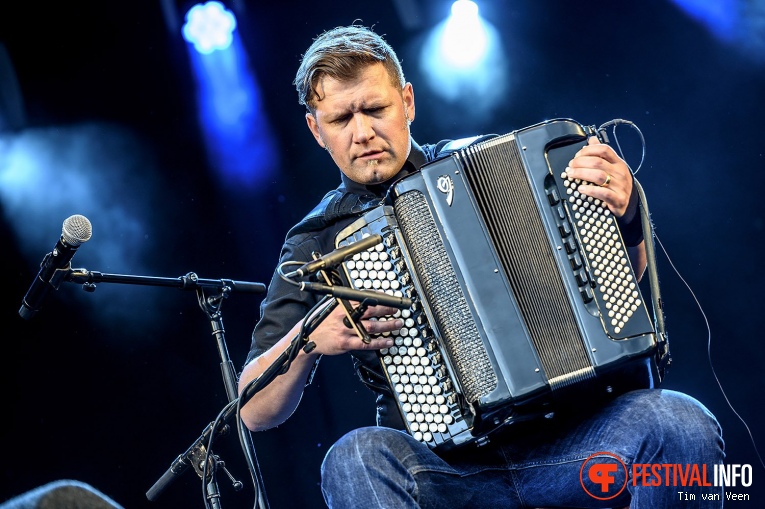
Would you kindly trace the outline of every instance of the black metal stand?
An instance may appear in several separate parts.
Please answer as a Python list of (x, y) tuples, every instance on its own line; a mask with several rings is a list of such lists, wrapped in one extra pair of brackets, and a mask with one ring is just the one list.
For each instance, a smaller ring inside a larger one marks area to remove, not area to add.
[[(228, 422), (238, 416), (241, 407), (279, 375), (285, 372), (301, 347), (308, 351), (312, 350), (312, 344), (308, 339), (311, 333), (330, 313), (338, 305), (337, 300), (327, 294), (320, 301), (316, 308), (324, 307), (320, 312), (307, 322), (303, 328), (292, 340), (289, 347), (257, 378), (250, 382), (245, 388), (239, 398), (230, 402), (221, 412), (216, 420), (207, 426), (201, 435), (187, 451), (179, 456), (165, 473), (146, 494), (151, 501), (174, 479), (191, 465), (200, 464), (200, 460), (206, 449), (204, 444), (212, 444), (215, 439), (228, 432)], [(214, 498), (208, 493), (208, 501)], [(201, 464), (206, 463), (201, 459)], [(247, 433), (246, 429), (241, 433)]]
[(228, 422), (238, 416), (241, 408), (256, 394), (269, 384), (279, 375), (287, 371), (292, 361), (298, 355), (300, 348), (309, 353), (316, 345), (308, 339), (310, 335), (341, 302), (346, 305), (345, 299), (351, 299), (359, 302), (359, 309), (345, 308), (347, 318), (355, 323), (367, 307), (380, 304), (401, 308), (411, 307), (411, 299), (392, 297), (375, 291), (360, 291), (340, 286), (331, 286), (331, 278), (324, 274), (327, 285), (314, 285), (300, 284), (301, 289), (325, 295), (308, 315), (301, 330), (294, 336), (289, 345), (262, 373), (245, 387), (237, 400), (232, 400), (219, 414), (216, 421), (207, 426), (201, 435), (184, 454), (180, 455), (173, 464), (147, 495), (151, 499), (157, 493), (179, 473), (198, 458), (200, 450), (204, 450), (204, 444), (212, 444), (215, 439), (228, 431)]
[[(67, 276), (66, 281), (80, 283), (89, 291), (95, 291), (95, 282), (111, 282), (158, 286), (167, 286), (196, 290), (200, 306), (208, 316), (218, 345), (223, 378), (229, 402), (214, 421), (207, 426), (199, 438), (182, 454), (178, 456), (164, 474), (146, 493), (147, 498), (153, 502), (169, 484), (191, 466), (205, 482), (205, 496), (207, 503), (216, 509), (220, 509), (220, 498), (215, 473), (219, 467), (233, 480), (235, 489), (239, 483), (232, 478), (218, 457), (210, 453), (214, 440), (229, 432), (229, 422), (238, 417), (241, 407), (279, 375), (285, 372), (301, 349), (309, 353), (316, 346), (309, 339), (310, 335), (334, 309), (341, 301), (344, 305), (346, 314), (354, 327), (360, 327), (357, 321), (367, 307), (379, 304), (402, 308), (411, 307), (411, 300), (371, 291), (361, 291), (341, 286), (332, 286), (330, 277), (323, 273), (327, 285), (304, 283), (299, 284), (301, 290), (325, 294), (306, 319), (300, 332), (292, 339), (289, 347), (258, 377), (250, 382), (237, 398), (236, 373), (227, 351), (220, 308), (223, 301), (232, 290), (259, 293), (266, 292), (264, 284), (229, 280), (204, 280), (191, 273), (179, 278), (163, 278), (109, 274), (72, 268)], [(265, 493), (256, 460), (251, 435), (237, 418), (236, 425), (241, 443), (257, 490), (256, 507), (260, 509), (268, 509)], [(350, 299), (360, 302), (359, 307), (355, 310), (343, 299)], [(206, 288), (220, 291), (217, 295), (209, 297), (205, 295)]]
[[(103, 273), (84, 269), (70, 269), (65, 281), (82, 284), (85, 291), (94, 291), (97, 283), (102, 282), (171, 287), (196, 291), (200, 307), (208, 316), (218, 349), (223, 380), (229, 402), (237, 401), (238, 394), (236, 372), (227, 349), (221, 310), (222, 303), (232, 291), (252, 293), (265, 293), (267, 287), (263, 284), (223, 279), (218, 280), (200, 279), (194, 272), (178, 278), (167, 278)], [(214, 430), (219, 436), (228, 432), (228, 426), (215, 430), (212, 422), (205, 431), (206, 439), (197, 440), (184, 454), (178, 456), (171, 466), (146, 494), (148, 499), (152, 501), (176, 478), (191, 466), (205, 482), (205, 496), (210, 505), (216, 509), (220, 509), (220, 494), (217, 483), (217, 472), (220, 468), (227, 474), (236, 489), (241, 489), (242, 483), (236, 480), (225, 468), (225, 464), (217, 455), (211, 455), (205, 445)], [(240, 441), (256, 492), (256, 507), (260, 509), (269, 509), (262, 480), (259, 469), (251, 436), (246, 428), (237, 426)], [(217, 294), (210, 296), (205, 295), (205, 290), (216, 290)]]
[[(225, 340), (221, 310), (221, 306), (230, 291), (229, 287), (224, 286), (218, 295), (210, 297), (205, 296), (204, 288), (197, 288), (197, 293), (199, 305), (208, 316), (217, 345), (221, 362), (221, 371), (229, 403), (237, 400), (238, 396), (236, 370), (229, 356)], [(242, 449), (252, 478), (253, 484), (256, 488), (256, 498), (257, 502), (255, 507), (267, 509), (268, 505), (263, 484), (254, 451), (254, 446), (251, 435), (245, 427), (237, 426), (240, 441), (243, 445)], [(213, 502), (215, 493), (211, 495), (208, 489), (208, 499)], [(216, 470), (214, 467), (212, 473), (213, 479)]]

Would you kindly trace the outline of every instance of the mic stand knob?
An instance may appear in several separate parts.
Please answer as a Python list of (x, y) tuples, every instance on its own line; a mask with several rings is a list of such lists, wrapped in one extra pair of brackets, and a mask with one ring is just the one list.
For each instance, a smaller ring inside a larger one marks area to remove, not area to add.
[(222, 469), (232, 483), (232, 486), (235, 491), (240, 491), (243, 487), (243, 483), (235, 478), (233, 476), (230, 472), (225, 466), (225, 462), (222, 460), (217, 460), (217, 466)]

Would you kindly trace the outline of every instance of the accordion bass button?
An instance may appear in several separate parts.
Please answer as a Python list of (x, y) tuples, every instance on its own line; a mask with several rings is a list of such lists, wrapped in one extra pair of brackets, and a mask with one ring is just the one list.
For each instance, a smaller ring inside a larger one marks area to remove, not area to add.
[(560, 202), (560, 196), (556, 187), (550, 187), (545, 190), (546, 194), (547, 194), (550, 205), (555, 205)]

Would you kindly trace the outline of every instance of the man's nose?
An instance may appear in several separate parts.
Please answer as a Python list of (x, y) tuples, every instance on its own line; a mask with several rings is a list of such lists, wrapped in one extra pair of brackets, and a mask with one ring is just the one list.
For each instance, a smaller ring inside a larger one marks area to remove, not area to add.
[(354, 115), (353, 123), (354, 134), (354, 141), (358, 143), (365, 143), (375, 136), (375, 134), (371, 120), (367, 115), (359, 114)]

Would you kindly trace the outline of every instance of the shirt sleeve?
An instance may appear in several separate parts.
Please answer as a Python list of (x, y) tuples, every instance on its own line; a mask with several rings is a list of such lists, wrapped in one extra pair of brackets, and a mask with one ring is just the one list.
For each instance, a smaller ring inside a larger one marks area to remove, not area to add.
[[(311, 309), (319, 301), (316, 296), (308, 292), (302, 291), (295, 285), (283, 280), (275, 269), (266, 296), (260, 305), (260, 318), (253, 331), (251, 347), (244, 364), (246, 364), (270, 348), (289, 332), (292, 327), (306, 316)], [(312, 259), (311, 252), (318, 250), (318, 243), (314, 237), (306, 235), (298, 235), (288, 239), (283, 246), (277, 267), (288, 261), (308, 262)]]

